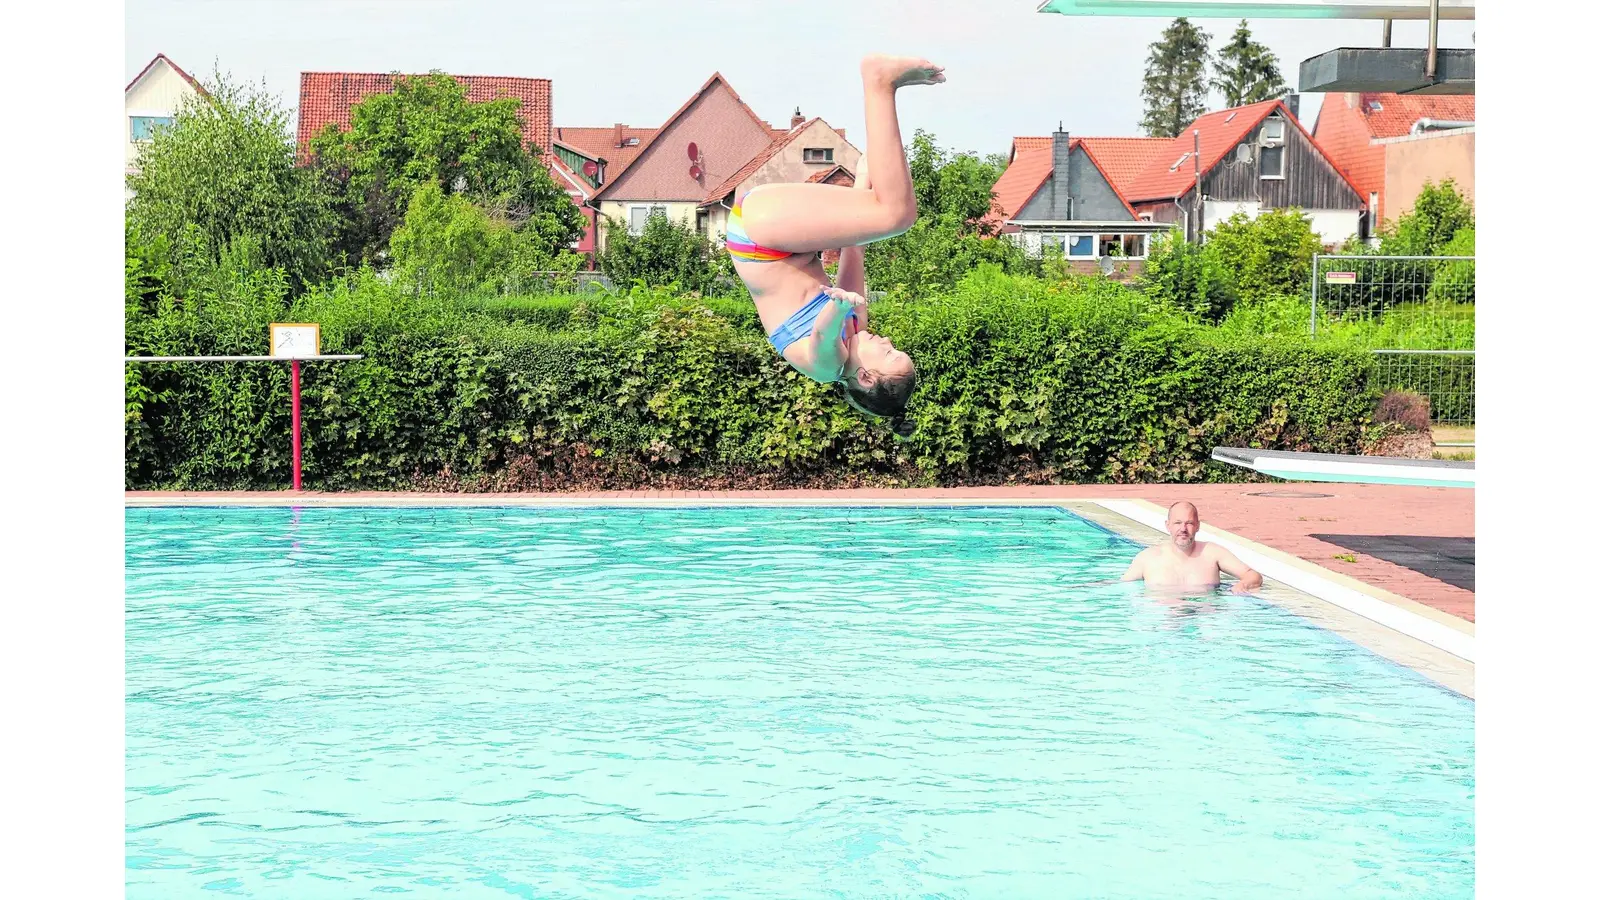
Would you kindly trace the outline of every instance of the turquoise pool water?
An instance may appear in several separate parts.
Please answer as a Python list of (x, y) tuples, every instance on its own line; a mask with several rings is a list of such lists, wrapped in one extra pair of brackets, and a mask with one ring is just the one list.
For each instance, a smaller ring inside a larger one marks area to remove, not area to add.
[(1224, 595), (1172, 606), (1129, 586), (1089, 584), (1118, 576), (1137, 548), (1079, 517), (1054, 509), (132, 509), (126, 511), (126, 867), (129, 898), (266, 897), (702, 898), (721, 897), (1469, 898), (1473, 893), (1473, 704), (1261, 601)]

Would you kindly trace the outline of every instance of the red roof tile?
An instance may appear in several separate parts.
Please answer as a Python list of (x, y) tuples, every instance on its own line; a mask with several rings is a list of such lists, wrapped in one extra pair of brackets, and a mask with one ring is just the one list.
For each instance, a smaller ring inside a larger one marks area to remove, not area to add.
[(1378, 192), (1378, 207), (1372, 211), (1375, 220), (1383, 221), (1385, 166), (1385, 146), (1373, 140), (1405, 136), (1417, 121), (1424, 118), (1457, 121), (1473, 121), (1475, 117), (1475, 97), (1450, 95), (1405, 95), (1369, 92), (1328, 95), (1322, 104), (1314, 132), (1315, 139), (1333, 163), (1344, 170), (1364, 200)]
[(555, 139), (589, 156), (605, 160), (607, 164), (606, 177), (608, 181), (627, 168), (638, 155), (646, 141), (650, 140), (659, 129), (622, 126), (622, 141), (638, 140), (630, 146), (617, 146), (617, 127), (607, 127), (559, 127), (555, 129)]
[[(1044, 184), (1053, 172), (1053, 153), (1054, 139), (1050, 137), (1015, 137), (1013, 141), (1012, 162), (994, 185), (995, 209), (985, 221), (998, 227), (1008, 218), (1015, 216)], [(1146, 146), (1150, 143), (1163, 144), (1166, 139), (1085, 137), (1069, 139), (1069, 149), (1082, 149), (1117, 194), (1131, 215), (1136, 215), (1123, 192), (1131, 176), (1127, 173), (1139, 159), (1146, 159), (1161, 148)]]
[[(393, 92), (396, 75), (391, 73), (302, 72), (301, 79), (297, 137), (303, 151), (311, 137), (333, 122), (343, 129), (349, 127), (351, 108), (369, 95)], [(518, 115), (523, 124), (523, 140), (548, 155), (552, 138), (551, 115), (551, 83), (549, 79), (540, 79), (494, 76), (452, 76), (465, 85), (469, 102), (483, 102), (505, 96), (522, 100)]]
[(1391, 93), (1365, 93), (1360, 95), (1359, 107), (1372, 137), (1381, 139), (1406, 135), (1418, 120), (1425, 118), (1440, 120), (1475, 121), (1475, 95), (1403, 95)]
[(1129, 185), (1129, 200), (1142, 201), (1180, 197), (1195, 184), (1196, 165), (1193, 157), (1182, 159), (1184, 154), (1194, 152), (1193, 132), (1200, 131), (1198, 168), (1202, 173), (1206, 172), (1231, 150), (1274, 109), (1283, 108), (1287, 117), (1287, 110), (1279, 100), (1271, 100), (1234, 108), (1204, 114), (1184, 128), (1181, 135), (1171, 139), (1165, 153), (1155, 157)]
[(1254, 104), (1207, 113), (1185, 128), (1183, 134), (1172, 139), (1165, 153), (1157, 154), (1139, 175), (1135, 177), (1126, 192), (1129, 201), (1143, 202), (1181, 197), (1195, 185), (1196, 165), (1193, 157), (1182, 158), (1194, 150), (1193, 132), (1199, 131), (1199, 169), (1202, 175), (1208, 172), (1272, 111), (1278, 110), (1289, 123), (1300, 131), (1313, 146), (1364, 200), (1366, 196), (1338, 162), (1330, 157), (1280, 100), (1270, 100)]
[(1372, 143), (1372, 135), (1361, 110), (1355, 105), (1358, 95), (1331, 94), (1326, 97), (1319, 112), (1314, 137), (1330, 160), (1345, 172), (1364, 201), (1369, 199), (1374, 192), (1379, 194), (1378, 208), (1373, 210), (1374, 218), (1381, 222), (1385, 161), (1385, 148), (1381, 145)]
[(1091, 152), (1103, 173), (1115, 190), (1125, 195), (1137, 176), (1154, 161), (1165, 154), (1171, 142), (1169, 138), (1141, 137), (1092, 137), (1081, 139), (1086, 149)]
[(820, 183), (850, 186), (854, 186), (854, 175), (841, 165), (835, 165), (830, 169), (818, 172), (807, 179), (807, 183)]
[(1006, 219), (1015, 215), (1037, 191), (1053, 171), (1053, 157), (1050, 138), (1015, 138), (1011, 162), (996, 182), (993, 189), (995, 200), (994, 209), (986, 220), (998, 228)]

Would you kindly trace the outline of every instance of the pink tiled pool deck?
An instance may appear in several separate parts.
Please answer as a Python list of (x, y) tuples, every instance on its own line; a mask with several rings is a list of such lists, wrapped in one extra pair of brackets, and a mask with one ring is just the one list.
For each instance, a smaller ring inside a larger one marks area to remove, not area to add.
[(553, 501), (653, 500), (734, 502), (741, 501), (863, 502), (1020, 501), (1038, 502), (1121, 498), (1141, 499), (1163, 506), (1185, 499), (1196, 504), (1204, 523), (1460, 618), (1475, 622), (1475, 593), (1366, 554), (1355, 554), (1355, 562), (1339, 558), (1349, 551), (1316, 538), (1316, 534), (1473, 538), (1475, 525), (1474, 490), (1385, 485), (1256, 483), (1199, 485), (1077, 485), (923, 489), (748, 491), (640, 491), (462, 495), (393, 493), (185, 492), (126, 492), (126, 499), (147, 503), (165, 500), (190, 503), (218, 500), (280, 504), (295, 496), (381, 503), (402, 500), (491, 503), (530, 499)]

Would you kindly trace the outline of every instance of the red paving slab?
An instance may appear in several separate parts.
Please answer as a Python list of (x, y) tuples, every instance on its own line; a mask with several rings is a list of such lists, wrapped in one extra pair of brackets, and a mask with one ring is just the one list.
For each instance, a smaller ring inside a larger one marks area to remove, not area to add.
[[(1458, 617), (1475, 622), (1475, 593), (1360, 553), (1354, 563), (1333, 558), (1349, 551), (1311, 536), (1320, 533), (1378, 536), (1474, 537), (1474, 490), (1404, 486), (1252, 483), (1215, 485), (1072, 485), (975, 488), (754, 491), (641, 491), (457, 495), (492, 502), (513, 498), (573, 499), (784, 500), (978, 500), (1043, 500), (1139, 498), (1164, 506), (1183, 499), (1196, 503), (1203, 522)], [(153, 500), (256, 499), (281, 502), (289, 492), (126, 492), (127, 499)], [(353, 492), (325, 496), (380, 502), (402, 498), (441, 498), (440, 494)], [(1317, 493), (1331, 496), (1316, 498), (1258, 496), (1275, 492)], [(302, 496), (324, 496), (311, 491)]]

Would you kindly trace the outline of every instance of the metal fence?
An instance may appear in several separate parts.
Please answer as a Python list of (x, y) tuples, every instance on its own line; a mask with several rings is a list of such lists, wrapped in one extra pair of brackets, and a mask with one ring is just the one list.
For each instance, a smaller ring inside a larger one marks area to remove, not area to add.
[(1435, 425), (1472, 426), (1475, 422), (1475, 258), (1468, 256), (1433, 256), (1318, 255), (1313, 259), (1310, 332), (1315, 337), (1344, 339), (1370, 350), (1376, 358), (1375, 385), (1384, 390), (1398, 389), (1419, 392), (1429, 398), (1431, 419)]

